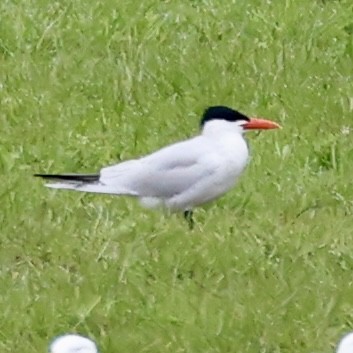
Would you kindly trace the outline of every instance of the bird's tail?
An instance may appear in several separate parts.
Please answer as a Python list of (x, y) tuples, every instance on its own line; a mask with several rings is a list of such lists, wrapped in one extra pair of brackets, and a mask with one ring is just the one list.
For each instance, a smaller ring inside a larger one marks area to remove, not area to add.
[(34, 174), (35, 177), (40, 177), (46, 180), (53, 181), (53, 182), (45, 184), (46, 187), (57, 189), (64, 189), (85, 192), (108, 194), (124, 195), (137, 196), (135, 192), (126, 189), (122, 187), (118, 187), (113, 185), (107, 185), (100, 182), (100, 174)]

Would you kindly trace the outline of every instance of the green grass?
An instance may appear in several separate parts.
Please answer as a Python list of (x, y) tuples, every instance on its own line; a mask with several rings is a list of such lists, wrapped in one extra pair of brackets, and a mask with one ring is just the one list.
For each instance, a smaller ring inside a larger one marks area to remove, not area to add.
[[(0, 352), (44, 353), (51, 337), (66, 332), (79, 332), (96, 339), (102, 353), (131, 352), (240, 352), (244, 353), (307, 352), (332, 352), (338, 339), (353, 327), (353, 185), (352, 177), (353, 138), (353, 7), (351, 1), (258, 1), (156, 1), (67, 1), (1, 0), (0, 5), (0, 164), (1, 168), (0, 303)], [(180, 216), (148, 211), (129, 199), (48, 190), (31, 175), (36, 172), (94, 172), (104, 165), (150, 152), (164, 145), (197, 133), (199, 116), (205, 107), (214, 104), (229, 105), (251, 115), (267, 117), (282, 123), (283, 130), (248, 135), (252, 150), (252, 161), (237, 187), (223, 198), (196, 212), (197, 228), (191, 233)]]

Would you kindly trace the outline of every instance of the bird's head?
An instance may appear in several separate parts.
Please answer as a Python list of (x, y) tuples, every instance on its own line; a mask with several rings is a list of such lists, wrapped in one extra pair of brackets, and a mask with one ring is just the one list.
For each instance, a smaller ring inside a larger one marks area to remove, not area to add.
[(208, 129), (230, 131), (236, 131), (240, 133), (243, 133), (249, 130), (256, 130), (275, 129), (280, 127), (280, 125), (272, 121), (260, 118), (250, 118), (237, 111), (225, 106), (212, 106), (206, 109), (201, 119), (200, 125), (202, 129)]
[(85, 337), (79, 335), (71, 334), (67, 334), (54, 339), (49, 348), (49, 353), (98, 353), (96, 345), (93, 341)]

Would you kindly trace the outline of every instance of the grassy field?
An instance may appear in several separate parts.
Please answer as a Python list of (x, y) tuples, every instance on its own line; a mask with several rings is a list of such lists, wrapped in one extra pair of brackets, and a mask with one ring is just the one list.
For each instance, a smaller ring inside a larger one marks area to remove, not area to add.
[[(1, 168), (0, 303), (0, 353), (44, 353), (51, 338), (64, 332), (78, 332), (96, 339), (102, 353), (135, 352), (220, 352), (264, 353), (333, 352), (337, 340), (353, 327), (353, 21), (352, 1), (261, 0), (215, 1), (97, 1), (1, 0), (0, 5), (0, 164)], [(251, 163), (236, 188), (225, 197), (194, 213), (198, 225), (191, 233), (180, 215), (167, 215), (142, 209), (134, 200), (49, 190), (31, 174), (38, 172), (94, 172), (104, 165), (150, 152), (164, 145), (197, 134), (200, 115), (205, 107), (214, 104), (229, 105), (250, 115), (263, 116), (282, 123), (283, 130), (247, 135), (252, 151)]]

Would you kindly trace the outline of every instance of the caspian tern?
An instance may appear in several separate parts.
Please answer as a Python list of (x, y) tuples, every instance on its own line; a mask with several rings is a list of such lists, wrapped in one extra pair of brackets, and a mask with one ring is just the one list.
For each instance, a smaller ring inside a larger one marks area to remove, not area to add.
[(49, 353), (99, 353), (96, 344), (91, 340), (85, 337), (79, 335), (73, 334), (67, 334), (56, 338), (50, 345), (49, 349)]
[(205, 110), (200, 123), (201, 133), (197, 136), (187, 140), (169, 145), (149, 155), (136, 159), (126, 161), (101, 169), (99, 174), (34, 174), (43, 178), (57, 181), (45, 185), (50, 188), (76, 190), (77, 191), (118, 195), (127, 195), (139, 199), (142, 205), (153, 208), (160, 206), (172, 211), (183, 211), (185, 217), (189, 222), (191, 228), (193, 224), (192, 210), (196, 207), (220, 197), (233, 187), (248, 162), (249, 154), (248, 147), (243, 135), (246, 130), (254, 130), (273, 129), (281, 127), (276, 123), (268, 120), (256, 118), (250, 118), (235, 110), (224, 106), (212, 106)]

